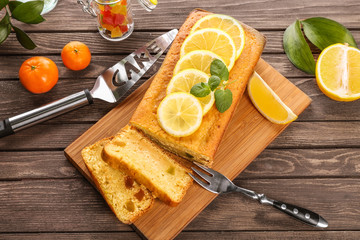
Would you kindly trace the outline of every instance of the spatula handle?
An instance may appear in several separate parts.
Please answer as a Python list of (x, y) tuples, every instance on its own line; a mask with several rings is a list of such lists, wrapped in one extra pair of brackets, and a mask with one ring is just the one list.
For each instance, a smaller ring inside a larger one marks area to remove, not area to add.
[(18, 131), (34, 125), (65, 113), (78, 108), (93, 103), (93, 98), (88, 90), (83, 91), (79, 92), (63, 98), (43, 106), (4, 120), (2, 122), (0, 119), (0, 137), (8, 136)]

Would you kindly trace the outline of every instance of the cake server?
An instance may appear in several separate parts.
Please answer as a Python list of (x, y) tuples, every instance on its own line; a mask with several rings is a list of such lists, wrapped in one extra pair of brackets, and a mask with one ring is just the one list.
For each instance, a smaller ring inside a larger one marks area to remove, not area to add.
[(121, 97), (131, 88), (158, 59), (170, 45), (174, 39), (178, 31), (176, 28), (153, 40), (129, 55), (113, 66), (104, 71), (97, 79), (94, 86), (91, 90), (86, 89), (30, 111), (0, 121), (0, 137), (10, 135), (16, 132), (70, 111), (93, 103), (94, 98), (102, 100), (111, 103), (120, 102)]
[(196, 182), (204, 188), (209, 191), (217, 194), (233, 192), (239, 192), (255, 200), (257, 200), (262, 204), (270, 205), (284, 213), (288, 214), (298, 220), (315, 227), (324, 228), (328, 227), (328, 222), (318, 214), (304, 208), (283, 202), (267, 198), (264, 194), (260, 194), (250, 190), (236, 186), (235, 184), (222, 174), (212, 169), (194, 162), (195, 165), (199, 167), (202, 171), (192, 167), (192, 169), (200, 178), (197, 177), (190, 173), (189, 174)]

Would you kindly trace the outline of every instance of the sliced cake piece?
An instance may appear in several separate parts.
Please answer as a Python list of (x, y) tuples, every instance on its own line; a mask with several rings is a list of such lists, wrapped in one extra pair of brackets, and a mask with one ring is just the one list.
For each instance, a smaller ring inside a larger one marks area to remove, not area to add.
[(170, 135), (163, 130), (160, 125), (157, 118), (157, 108), (166, 95), (166, 88), (173, 75), (174, 68), (180, 57), (180, 50), (184, 41), (189, 34), (194, 24), (201, 18), (210, 14), (210, 12), (196, 9), (190, 14), (180, 29), (170, 48), (162, 65), (133, 115), (130, 121), (130, 124), (141, 130), (153, 140), (160, 144), (165, 148), (174, 153), (190, 160), (199, 162), (205, 165), (211, 166), (216, 152), (230, 120), (242, 96), (248, 81), (252, 74), (259, 59), (265, 44), (265, 40), (264, 36), (254, 29), (242, 23), (245, 35), (245, 46), (240, 56), (236, 61), (229, 75), (229, 82), (234, 82), (226, 87), (231, 90), (233, 97), (232, 105), (224, 113), (220, 113), (214, 105), (204, 116), (200, 128), (191, 135), (186, 137), (175, 137)]
[(82, 156), (87, 167), (98, 189), (112, 210), (120, 221), (126, 224), (130, 224), (136, 220), (140, 216), (148, 210), (152, 206), (154, 199), (151, 192), (142, 185), (139, 184), (122, 171), (113, 168), (103, 161), (101, 155), (104, 145), (112, 139), (103, 139), (90, 146), (83, 149), (82, 152)]
[(171, 206), (176, 206), (181, 201), (192, 182), (191, 178), (188, 174), (189, 170), (177, 161), (178, 157), (167, 152), (147, 138), (142, 132), (133, 127), (126, 126), (107, 144), (104, 147), (102, 158), (113, 167), (124, 171), (138, 182), (147, 187), (154, 195), (167, 204)]

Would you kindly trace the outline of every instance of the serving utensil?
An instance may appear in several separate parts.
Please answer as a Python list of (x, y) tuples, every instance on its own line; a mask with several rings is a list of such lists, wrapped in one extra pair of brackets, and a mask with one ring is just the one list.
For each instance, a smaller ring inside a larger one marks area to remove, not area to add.
[(85, 90), (78, 92), (56, 101), (35, 109), (4, 120), (0, 121), (0, 137), (10, 135), (18, 131), (70, 111), (93, 103), (94, 98), (102, 100), (111, 103), (120, 102), (121, 97), (136, 83), (164, 52), (173, 41), (178, 31), (176, 28), (166, 33), (149, 42), (114, 65), (106, 70), (98, 77), (92, 90), (85, 89)]
[(318, 214), (304, 208), (299, 207), (294, 205), (279, 201), (268, 198), (263, 194), (260, 194), (250, 190), (237, 186), (231, 181), (226, 177), (220, 173), (212, 169), (194, 162), (194, 164), (202, 170), (202, 172), (196, 168), (192, 167), (192, 169), (200, 178), (197, 177), (190, 173), (189, 174), (197, 183), (207, 190), (214, 193), (219, 194), (233, 192), (239, 192), (255, 200), (257, 200), (262, 204), (270, 205), (274, 207), (282, 212), (294, 217), (294, 218), (312, 226), (321, 228), (325, 228), (328, 226), (328, 222)]

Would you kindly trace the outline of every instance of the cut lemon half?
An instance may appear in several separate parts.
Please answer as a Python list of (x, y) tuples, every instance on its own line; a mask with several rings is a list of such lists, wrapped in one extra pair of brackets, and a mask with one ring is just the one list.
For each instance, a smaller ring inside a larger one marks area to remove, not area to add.
[(281, 124), (286, 124), (293, 121), (297, 119), (297, 115), (293, 113), (293, 111), (287, 106), (286, 106), (278, 96), (255, 71), (253, 75), (249, 81), (248, 86), (248, 90), (249, 96), (251, 100), (254, 105), (262, 115), (270, 121), (274, 123)]
[(181, 92), (177, 92), (168, 95), (163, 99), (159, 105), (157, 112), (158, 121), (163, 129), (169, 134), (176, 137), (183, 137), (188, 136), (195, 132), (200, 126), (202, 121), (202, 117), (203, 117), (201, 104), (197, 98), (190, 94)]
[[(182, 71), (174, 76), (170, 81), (167, 88), (167, 94), (170, 94), (174, 92), (185, 92), (190, 93), (191, 88), (196, 84), (202, 82), (206, 83), (207, 81), (208, 83), (208, 78), (209, 78), (207, 74), (201, 71), (194, 69), (187, 69), (183, 71)], [(213, 105), (215, 101), (214, 93), (212, 90), (211, 93), (208, 95), (204, 97), (197, 97), (201, 104), (203, 109), (203, 115), (204, 115), (210, 110)]]
[(317, 61), (316, 68), (316, 78), (318, 86), (323, 93), (330, 98), (339, 101), (352, 101), (360, 98), (360, 50), (356, 48), (341, 44), (334, 44), (324, 49), (321, 53)]
[(234, 42), (230, 36), (230, 35), (223, 31), (219, 29), (213, 28), (206, 28), (194, 32), (187, 37), (184, 41), (181, 47), (180, 54), (181, 57), (192, 51), (197, 50), (208, 50), (220, 56), (227, 66), (229, 71), (230, 71), (234, 64), (236, 56), (236, 48)]
[(243, 28), (239, 22), (235, 19), (227, 15), (217, 14), (212, 14), (206, 16), (202, 18), (198, 21), (195, 24), (192, 28), (190, 33), (192, 33), (197, 30), (207, 28), (217, 28), (222, 30), (229, 34), (233, 40), (236, 47), (236, 55), (235, 59), (236, 59), (240, 56), (245, 44), (245, 36)]
[(197, 50), (190, 52), (180, 58), (176, 65), (174, 69), (174, 75), (186, 69), (190, 69), (190, 68), (199, 70), (209, 75), (210, 77), (210, 67), (213, 60), (218, 59), (223, 62), (225, 61), (221, 59), (221, 57), (210, 51), (206, 50)]

